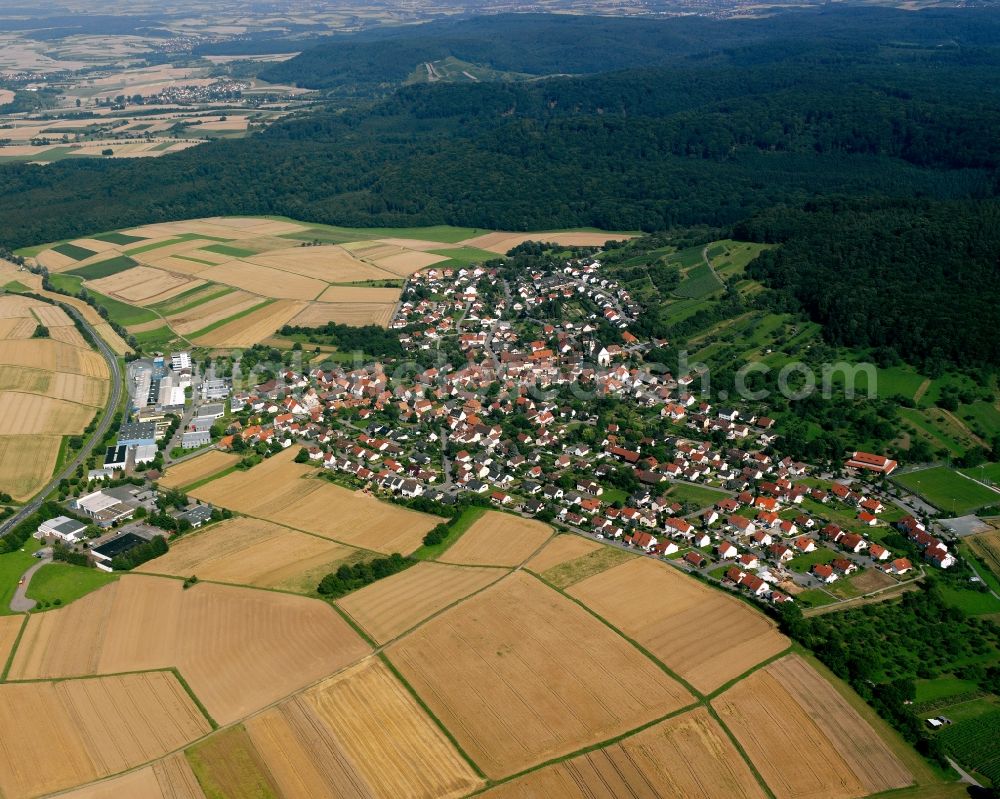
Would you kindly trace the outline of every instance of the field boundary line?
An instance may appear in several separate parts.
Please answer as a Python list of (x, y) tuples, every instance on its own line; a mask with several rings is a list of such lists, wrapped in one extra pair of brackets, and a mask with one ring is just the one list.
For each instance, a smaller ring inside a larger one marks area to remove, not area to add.
[(209, 723), (210, 727), (214, 731), (219, 729), (219, 725), (209, 712), (205, 706), (176, 666), (168, 669), (173, 673), (178, 682), (189, 696), (192, 701)]
[(2, 674), (0, 674), (0, 683), (4, 683), (8, 682), (8, 675), (11, 668), (20, 643), (26, 629), (28, 621), (30, 617), (30, 613), (24, 613), (21, 625), (17, 635), (14, 641), (10, 652), (5, 662)]
[(795, 650), (794, 645), (790, 644), (786, 649), (767, 658), (736, 677), (728, 681), (718, 688), (705, 696), (706, 702), (710, 702), (715, 699), (723, 693), (750, 676), (757, 671), (762, 669), (782, 658), (791, 654), (795, 654)]
[(374, 653), (381, 653), (381, 647), (348, 612), (336, 604), (336, 600), (320, 600), (329, 605), (367, 644), (372, 647)]
[(489, 782), (485, 774), (463, 748), (455, 737), (425, 702), (383, 651), (378, 651), (377, 656), (409, 693), (421, 708), (449, 740), (459, 754), (468, 764), (479, 778)]
[(475, 796), (493, 788), (553, 765), (556, 765), (593, 752), (602, 750), (641, 733), (650, 728), (676, 717), (692, 712), (705, 705), (704, 701), (700, 700), (666, 714), (604, 741), (597, 742), (557, 757), (542, 762), (528, 768), (504, 777), (490, 781), (484, 786), (468, 796)]
[(635, 648), (686, 689), (693, 696), (701, 702), (706, 702), (706, 696), (655, 656), (652, 652), (637, 641), (624, 633), (580, 600), (568, 594), (543, 578), (526, 569), (524, 571), (552, 590), (574, 603), (598, 620)]
[[(375, 644), (380, 652), (387, 647), (410, 635), (416, 630), (453, 608), (471, 599), (494, 586), (514, 573), (513, 569), (503, 568), (504, 573), (488, 584), (476, 590), (471, 593), (452, 602), (432, 614), (411, 627), (401, 632), (383, 644)], [(496, 567), (477, 567), (466, 567), (475, 568), (495, 569), (499, 571)], [(338, 606), (338, 609), (347, 614), (346, 610)]]
[(776, 796), (746, 752), (741, 744), (736, 737), (724, 722), (710, 702), (705, 702), (704, 704), (709, 714), (716, 722), (725, 733), (741, 756), (762, 789), (770, 799), (776, 799)]

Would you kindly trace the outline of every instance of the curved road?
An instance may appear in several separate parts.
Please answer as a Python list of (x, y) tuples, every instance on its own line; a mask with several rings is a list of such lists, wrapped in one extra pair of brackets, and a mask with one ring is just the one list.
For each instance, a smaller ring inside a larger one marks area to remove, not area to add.
[(43, 566), (53, 562), (51, 554), (40, 560), (29, 568), (21, 578), (20, 582), (10, 603), (10, 610), (16, 613), (28, 612), (35, 608), (36, 601), (27, 597), (26, 592), (35, 573)]
[(52, 479), (36, 496), (16, 513), (0, 524), (0, 536), (4, 535), (15, 526), (38, 510), (46, 497), (58, 484), (61, 480), (73, 474), (78, 466), (84, 462), (98, 442), (102, 441), (114, 417), (114, 412), (120, 400), (122, 391), (122, 379), (121, 370), (115, 354), (93, 328), (76, 309), (67, 304), (62, 307), (88, 330), (96, 344), (98, 350), (108, 364), (111, 381), (108, 402), (103, 415), (94, 432), (77, 455), (56, 475)]

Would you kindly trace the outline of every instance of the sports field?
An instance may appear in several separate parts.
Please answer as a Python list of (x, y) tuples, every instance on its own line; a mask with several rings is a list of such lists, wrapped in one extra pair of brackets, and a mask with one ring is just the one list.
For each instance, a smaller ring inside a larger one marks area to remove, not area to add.
[(893, 477), (895, 482), (916, 494), (944, 512), (959, 515), (970, 513), (981, 507), (992, 505), (1000, 505), (1000, 491), (994, 490), (969, 478), (948, 467), (941, 466), (909, 472)]

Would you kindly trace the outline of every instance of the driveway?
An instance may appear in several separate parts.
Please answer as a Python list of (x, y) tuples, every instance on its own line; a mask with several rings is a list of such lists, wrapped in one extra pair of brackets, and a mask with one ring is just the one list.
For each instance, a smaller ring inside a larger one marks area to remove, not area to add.
[(11, 601), (10, 606), (11, 611), (18, 613), (28, 612), (34, 609), (36, 601), (27, 597), (26, 592), (30, 585), (31, 580), (35, 573), (43, 566), (52, 562), (51, 554), (48, 554), (30, 567), (23, 575), (20, 582)]

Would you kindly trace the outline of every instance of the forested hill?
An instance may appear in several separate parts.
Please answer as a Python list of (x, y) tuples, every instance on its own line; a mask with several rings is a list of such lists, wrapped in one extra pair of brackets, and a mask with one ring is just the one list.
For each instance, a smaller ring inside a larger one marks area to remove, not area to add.
[(736, 234), (751, 240), (783, 243), (781, 247), (765, 252), (749, 266), (748, 273), (775, 289), (793, 296), (810, 316), (823, 325), (825, 337), (834, 344), (892, 349), (908, 362), (920, 365), (930, 374), (938, 374), (949, 364), (969, 366), (1000, 363), (1000, 202), (943, 202), (829, 201), (811, 204), (804, 209), (773, 209), (737, 226)]
[[(774, 20), (775, 40), (722, 53), (702, 63), (519, 83), (408, 86), (379, 102), (292, 118), (248, 139), (214, 142), (155, 160), (71, 159), (45, 166), (0, 166), (0, 243), (15, 247), (129, 225), (203, 215), (269, 213), (357, 226), (447, 223), (514, 230), (580, 226), (654, 230), (690, 224), (728, 225), (777, 204), (795, 205), (827, 195), (962, 198), (995, 196), (1000, 139), (986, 133), (1000, 128), (1000, 47), (893, 48), (818, 39), (789, 42), (781, 25)], [(895, 42), (922, 14), (909, 14), (899, 35), (885, 33)]]
[(420, 64), (451, 57), (503, 73), (531, 76), (562, 74), (591, 74), (658, 65), (679, 68), (703, 65), (731, 48), (753, 48), (758, 62), (771, 58), (767, 50), (754, 45), (784, 38), (778, 58), (793, 41), (803, 43), (804, 50), (820, 39), (828, 46), (844, 45), (854, 51), (877, 48), (889, 43), (907, 48), (945, 48), (991, 46), (997, 42), (998, 24), (995, 14), (968, 9), (957, 15), (951, 12), (925, 11), (919, 16), (893, 10), (850, 6), (805, 12), (787, 12), (775, 18), (720, 21), (696, 16), (667, 19), (646, 19), (527, 14), (486, 16), (334, 36), (288, 61), (274, 65), (260, 75), (266, 80), (347, 94), (362, 95), (387, 90), (402, 84)]

